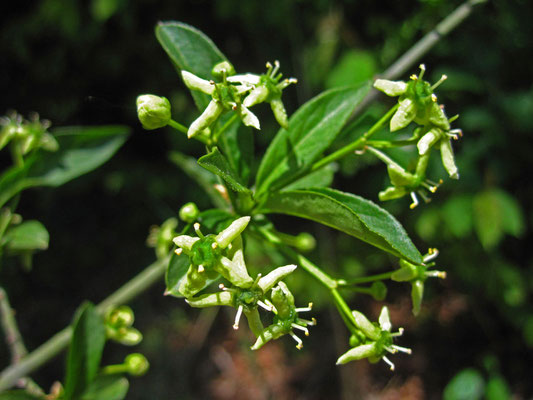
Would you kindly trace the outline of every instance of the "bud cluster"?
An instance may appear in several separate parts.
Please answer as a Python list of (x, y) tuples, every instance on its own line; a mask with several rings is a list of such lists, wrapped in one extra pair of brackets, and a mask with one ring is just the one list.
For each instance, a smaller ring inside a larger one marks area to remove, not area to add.
[(409, 193), (413, 200), (411, 208), (417, 207), (418, 201), (416, 194), (420, 195), (425, 202), (429, 201), (428, 192), (435, 193), (439, 184), (429, 181), (425, 177), (429, 156), (433, 148), (439, 148), (443, 165), (451, 178), (458, 179), (459, 175), (451, 144), (451, 139), (457, 140), (462, 135), (462, 131), (458, 129), (451, 129), (450, 125), (457, 117), (448, 118), (445, 113), (443, 105), (438, 104), (434, 90), (447, 78), (444, 74), (441, 79), (433, 85), (422, 79), (426, 68), (422, 63), (420, 75), (412, 75), (409, 82), (378, 79), (374, 82), (374, 87), (391, 97), (399, 97), (397, 109), (390, 121), (390, 131), (394, 132), (404, 128), (413, 122), (419, 126), (413, 131), (417, 142), (418, 160), (415, 173), (410, 173), (381, 153), (377, 154), (374, 148), (373, 152), (388, 165), (388, 171), (392, 186), (379, 194), (380, 200), (387, 200), (402, 197)]

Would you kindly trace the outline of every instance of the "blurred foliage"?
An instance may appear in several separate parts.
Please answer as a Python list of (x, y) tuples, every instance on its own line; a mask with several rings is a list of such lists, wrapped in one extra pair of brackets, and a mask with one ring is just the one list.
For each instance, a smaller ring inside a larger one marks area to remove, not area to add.
[[(3, 2), (0, 6), (0, 114), (14, 108), (25, 115), (34, 110), (57, 126), (106, 123), (131, 125), (135, 132), (117, 156), (103, 168), (57, 190), (33, 190), (22, 197), (19, 210), (26, 220), (40, 219), (50, 232), (49, 250), (36, 255), (32, 273), (22, 272), (8, 261), (0, 268), (0, 280), (9, 293), (28, 347), (32, 349), (68, 324), (76, 307), (86, 298), (97, 302), (153, 260), (153, 251), (144, 245), (150, 226), (175, 216), (184, 202), (193, 201), (203, 210), (210, 204), (196, 183), (167, 160), (171, 150), (194, 153), (197, 145), (170, 131), (145, 133), (136, 119), (134, 97), (149, 91), (170, 99), (176, 121), (191, 123), (193, 104), (153, 34), (156, 21), (178, 19), (197, 27), (213, 38), (239, 71), (260, 70), (267, 60), (279, 59), (287, 75), (298, 77), (298, 86), (286, 92), (288, 113), (323, 88), (354, 83), (381, 72), (461, 2), (457, 1), (296, 0), (271, 3), (233, 0), (140, 1), (116, 0), (37, 0), (25, 2)], [(224, 330), (231, 315), (194, 312), (162, 297), (163, 283), (131, 304), (146, 342), (139, 347), (152, 363), (151, 373), (131, 383), (129, 399), (168, 398), (264, 398), (350, 398), (389, 394), (391, 388), (411, 398), (476, 398), (527, 398), (533, 394), (529, 367), (533, 361), (533, 259), (527, 245), (531, 240), (533, 189), (530, 185), (533, 115), (533, 6), (524, 0), (493, 0), (482, 7), (423, 58), (434, 82), (444, 72), (450, 79), (438, 89), (440, 101), (448, 105), (447, 115), (461, 114), (456, 124), (464, 130), (464, 138), (454, 143), (461, 180), (444, 184), (430, 203), (409, 211), (407, 198), (384, 205), (418, 238), (418, 248), (439, 246), (438, 268), (449, 271), (446, 282), (428, 286), (426, 304), (417, 323), (409, 315), (408, 286), (390, 285), (388, 298), (393, 324), (409, 327), (408, 344), (415, 354), (401, 363), (393, 376), (381, 366), (368, 366), (366, 362), (340, 369), (333, 366), (337, 351), (329, 337), (345, 344), (344, 334), (326, 308), (319, 311), (319, 325), (310, 338), (305, 351), (298, 353), (277, 343), (251, 356), (246, 348), (247, 338)], [(329, 269), (351, 277), (389, 269), (396, 260), (372, 252), (367, 246), (310, 223), (279, 220), (275, 227), (289, 233), (312, 232), (320, 246), (310, 256)], [(386, 172), (373, 167), (365, 156), (349, 158), (340, 163), (335, 185), (378, 201), (377, 194), (387, 183)], [(320, 306), (323, 290), (302, 273), (290, 283), (294, 291), (308, 292)], [(41, 370), (34, 378), (45, 387), (61, 376), (62, 361)], [(279, 254), (256, 254), (251, 242), (248, 247), (257, 268), (281, 264)], [(265, 125), (257, 143), (263, 149), (277, 127)], [(383, 106), (375, 104), (360, 121), (379, 116)], [(365, 296), (354, 296), (352, 302), (363, 308), (368, 306)], [(8, 360), (4, 346), (0, 347), (1, 368)], [(109, 363), (123, 360), (123, 354), (110, 354)], [(437, 163), (433, 175), (446, 174)], [(409, 161), (408, 153), (398, 155), (400, 160)], [(355, 131), (339, 139), (348, 141)], [(379, 308), (368, 313), (377, 317)]]

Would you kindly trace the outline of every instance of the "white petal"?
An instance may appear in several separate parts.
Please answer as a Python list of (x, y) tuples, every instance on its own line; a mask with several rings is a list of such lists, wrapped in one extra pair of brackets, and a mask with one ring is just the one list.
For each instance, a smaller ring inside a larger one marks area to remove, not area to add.
[(215, 85), (208, 81), (198, 77), (190, 72), (183, 70), (181, 73), (184, 82), (189, 89), (194, 90), (200, 91), (211, 96), (215, 89)]
[(388, 308), (384, 306), (381, 311), (379, 318), (379, 323), (382, 330), (388, 331), (390, 332), (392, 326), (390, 320)]
[(243, 123), (247, 126), (251, 126), (256, 129), (260, 131), (260, 123), (257, 117), (243, 105), (242, 104), (240, 108), (241, 110), (240, 112)]
[(186, 235), (182, 235), (175, 237), (173, 240), (174, 244), (180, 248), (190, 251), (194, 243), (198, 241), (200, 239), (197, 237), (193, 237)]
[(393, 81), (381, 79), (377, 79), (374, 83), (374, 87), (387, 95), (392, 97), (399, 96), (404, 93), (407, 89), (407, 84), (402, 81)]
[(232, 75), (234, 76), (227, 77), (227, 81), (233, 83), (239, 83), (251, 86), (256, 85), (258, 85), (260, 81), (260, 76), (258, 75), (247, 73), (249, 74)]

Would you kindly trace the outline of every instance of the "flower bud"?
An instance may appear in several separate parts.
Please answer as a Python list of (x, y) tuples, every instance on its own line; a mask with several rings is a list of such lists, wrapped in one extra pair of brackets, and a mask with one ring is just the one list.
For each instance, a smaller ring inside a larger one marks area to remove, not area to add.
[(171, 109), (170, 102), (166, 98), (148, 94), (138, 96), (136, 101), (137, 107), (138, 117), (144, 129), (151, 130), (165, 127), (169, 122), (171, 118)]
[(212, 70), (211, 73), (215, 78), (219, 79), (223, 79), (224, 75), (227, 77), (235, 74), (235, 70), (232, 64), (227, 61), (223, 61), (215, 65)]
[(129, 327), (133, 325), (134, 319), (134, 314), (132, 310), (129, 306), (124, 305), (110, 309), (106, 314), (105, 319), (105, 323), (111, 327), (116, 328)]
[(128, 373), (133, 376), (142, 376), (148, 371), (149, 367), (149, 363), (145, 356), (139, 353), (132, 353), (125, 358), (124, 363), (128, 369)]
[(199, 213), (200, 213), (198, 208), (195, 203), (191, 202), (190, 202), (181, 207), (179, 214), (180, 219), (187, 223), (193, 223), (198, 217)]

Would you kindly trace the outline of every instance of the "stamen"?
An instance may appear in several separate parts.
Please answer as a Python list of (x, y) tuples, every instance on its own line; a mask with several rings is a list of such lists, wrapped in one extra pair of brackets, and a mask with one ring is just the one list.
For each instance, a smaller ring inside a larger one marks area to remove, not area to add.
[(435, 248), (431, 248), (428, 250), (428, 254), (423, 257), (423, 261), (426, 263), (431, 261), (438, 257), (439, 253), (437, 249)]
[(412, 355), (412, 350), (409, 348), (404, 347), (395, 345), (392, 345), (392, 348), (396, 350), (410, 355), (411, 353)]
[(418, 206), (419, 202), (417, 198), (415, 193), (413, 192), (410, 193), (410, 194), (413, 201), (414, 202), (410, 204), (410, 209), (413, 209)]
[(296, 348), (299, 350), (303, 348), (303, 343), (301, 339), (297, 336), (294, 333), (290, 332), (290, 336), (297, 342)]
[(271, 71), (273, 67), (271, 63), (269, 62), (267, 62), (266, 65), (267, 71), (267, 75), (270, 75), (270, 71)]
[(439, 86), (448, 78), (447, 75), (443, 74), (439, 80), (432, 86), (431, 87), (432, 90), (436, 89)]
[(307, 312), (312, 310), (313, 304), (314, 303), (310, 302), (307, 307), (296, 308), (295, 311), (298, 312)]
[(416, 74), (412, 74), (410, 77), (411, 80), (417, 80), (418, 78)]
[(258, 300), (257, 302), (257, 306), (258, 305), (264, 309), (268, 311), (272, 311), (272, 307), (268, 305), (260, 300)]
[(390, 366), (390, 370), (393, 371), (394, 371), (395, 367), (393, 363), (385, 356), (382, 357), (383, 361), (384, 361)]
[(391, 336), (394, 337), (398, 337), (402, 336), (404, 332), (404, 328), (400, 327), (396, 333), (391, 333)]
[(428, 277), (433, 277), (443, 279), (445, 279), (447, 275), (446, 272), (442, 271), (426, 271), (425, 275)]
[(241, 305), (239, 305), (235, 318), (235, 321), (233, 327), (234, 330), (238, 330), (239, 328), (239, 323), (243, 310), (243, 306)]
[(203, 273), (205, 270), (204, 266), (201, 264), (199, 265), (198, 266), (198, 271), (199, 273)]
[(195, 223), (193, 226), (193, 227), (195, 231), (198, 236), (198, 237), (203, 238), (204, 238), (204, 236), (201, 231), (200, 229), (200, 225), (199, 223)]
[(273, 77), (274, 77), (274, 76), (278, 71), (280, 67), (280, 64), (278, 60), (275, 60), (274, 63), (274, 68), (271, 73), (270, 76)]
[(427, 189), (432, 193), (435, 193), (437, 191), (438, 187), (437, 185), (430, 186), (429, 182), (425, 181), (421, 182), (421, 185)]
[(420, 73), (418, 79), (422, 80), (423, 77), (426, 70), (425, 64), (420, 64), (419, 67), (421, 72)]
[(228, 290), (227, 289), (223, 283), (220, 283), (218, 286), (220, 290), (224, 291)]
[(423, 191), (418, 191), (417, 193), (421, 196), (425, 203), (428, 203), (432, 200), (428, 197), (427, 197)]
[(256, 278), (251, 287), (253, 288), (257, 287), (259, 281), (262, 275), (263, 274), (259, 273)]
[(431, 99), (433, 102), (437, 102), (437, 96), (434, 94), (432, 94), (431, 97)]
[[(385, 346), (384, 345), (385, 350), (392, 354), (395, 354), (399, 351), (393, 347)], [(394, 346), (393, 344), (392, 346)]]
[(267, 299), (264, 300), (265, 304), (270, 307), (272, 312), (277, 315), (278, 312), (275, 306)]
[(178, 248), (175, 250), (175, 254), (179, 256), (180, 255), (182, 254), (183, 250), (182, 248)]
[(213, 242), (211, 246), (214, 251), (218, 246), (218, 243), (217, 242)]
[(295, 323), (291, 323), (291, 325), (294, 329), (298, 329), (304, 332), (306, 336), (309, 336), (309, 332), (307, 328), (302, 326)]
[(299, 318), (297, 318), (297, 322), (301, 324), (305, 324), (309, 326), (314, 326), (318, 323), (317, 322), (315, 318), (313, 318), (310, 320)]

